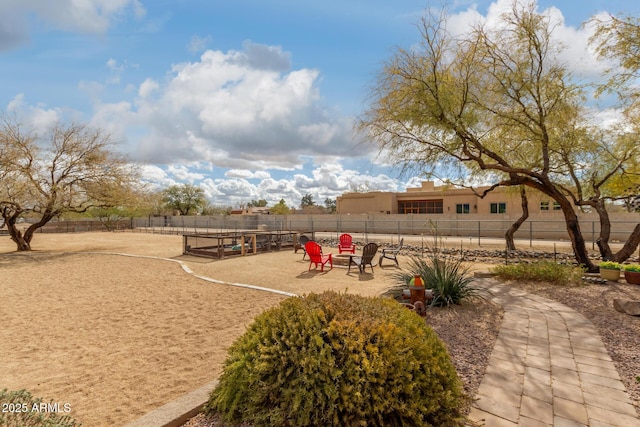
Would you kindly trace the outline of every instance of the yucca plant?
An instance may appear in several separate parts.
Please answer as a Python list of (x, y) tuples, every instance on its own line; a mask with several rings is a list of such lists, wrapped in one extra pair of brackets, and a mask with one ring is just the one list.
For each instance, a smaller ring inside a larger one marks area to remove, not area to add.
[(467, 266), (459, 259), (451, 259), (439, 258), (435, 255), (427, 258), (415, 256), (410, 259), (407, 271), (395, 273), (393, 277), (398, 284), (388, 291), (389, 295), (396, 296), (409, 286), (409, 282), (417, 275), (421, 276), (427, 289), (432, 289), (434, 297), (431, 304), (438, 306), (454, 304), (459, 304), (465, 299), (479, 296), (477, 287), (472, 286), (473, 278)]

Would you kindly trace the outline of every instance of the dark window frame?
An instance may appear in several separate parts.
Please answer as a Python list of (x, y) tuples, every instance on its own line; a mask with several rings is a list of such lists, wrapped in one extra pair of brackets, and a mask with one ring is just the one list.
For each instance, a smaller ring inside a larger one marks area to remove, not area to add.
[(401, 214), (440, 214), (444, 213), (444, 199), (426, 199), (424, 200), (414, 200), (398, 201), (398, 212)]
[(507, 211), (506, 206), (506, 202), (492, 202), (494, 203), (490, 203), (490, 213), (493, 214), (497, 214), (506, 213)]
[(470, 204), (468, 203), (460, 203), (456, 204), (456, 213), (459, 214), (469, 214), (470, 212)]

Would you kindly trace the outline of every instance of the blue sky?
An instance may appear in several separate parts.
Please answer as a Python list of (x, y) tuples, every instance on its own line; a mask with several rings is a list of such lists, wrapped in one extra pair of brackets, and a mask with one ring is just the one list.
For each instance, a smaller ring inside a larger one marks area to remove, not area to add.
[[(359, 144), (351, 123), (366, 107), (366, 96), (383, 61), (390, 57), (395, 47), (408, 47), (420, 40), (416, 24), (430, 2), (407, 0), (361, 0), (306, 2), (287, 0), (152, 0), (0, 0), (0, 111), (14, 115), (39, 130), (58, 120), (83, 122), (108, 130), (131, 160), (141, 165), (146, 180), (157, 188), (187, 182), (202, 186), (213, 205), (233, 206), (263, 197), (273, 204), (283, 198), (289, 206), (297, 207), (303, 195), (311, 193), (317, 204), (356, 188), (362, 190), (404, 191), (407, 186), (417, 186), (421, 177), (403, 176), (379, 157), (374, 144)], [(565, 18), (557, 33), (569, 47), (568, 58), (578, 73), (594, 72), (585, 46), (586, 33), (579, 25), (599, 11), (640, 15), (640, 5), (628, 0), (538, 0), (538, 8)], [(468, 22), (492, 18), (512, 0), (474, 1), (447, 1), (453, 24), (463, 30)]]

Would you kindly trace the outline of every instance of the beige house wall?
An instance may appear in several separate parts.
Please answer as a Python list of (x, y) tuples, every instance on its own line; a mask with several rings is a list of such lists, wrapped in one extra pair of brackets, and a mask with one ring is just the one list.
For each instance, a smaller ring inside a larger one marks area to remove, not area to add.
[(393, 214), (398, 212), (397, 199), (398, 193), (382, 192), (368, 192), (366, 193), (346, 193), (341, 196), (337, 197), (337, 213), (352, 214)]
[[(504, 203), (505, 213), (519, 216), (522, 212), (520, 192), (517, 188), (498, 188), (489, 193), (483, 198), (477, 197), (471, 189), (448, 186), (435, 186), (433, 182), (429, 181), (423, 183), (421, 188), (409, 188), (403, 193), (378, 192), (358, 193), (346, 193), (337, 198), (337, 214), (399, 214), (399, 203), (411, 201), (442, 201), (443, 212), (439, 215), (454, 215), (463, 219), (470, 216), (483, 214), (499, 216), (504, 213), (491, 213), (491, 205)], [(534, 190), (527, 189), (528, 203), (530, 213), (550, 213), (554, 211), (553, 201), (548, 197)], [(543, 210), (541, 202), (546, 202), (547, 210)], [(458, 205), (462, 205), (461, 208), (465, 213), (458, 213)], [(481, 188), (476, 191), (481, 192), (485, 188)], [(466, 205), (470, 208), (466, 214)]]

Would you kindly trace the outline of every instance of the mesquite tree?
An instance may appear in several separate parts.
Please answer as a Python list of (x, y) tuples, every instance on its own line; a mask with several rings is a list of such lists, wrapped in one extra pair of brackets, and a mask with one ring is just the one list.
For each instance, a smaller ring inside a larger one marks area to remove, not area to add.
[[(358, 123), (385, 155), (407, 168), (447, 167), (453, 183), (465, 181), (469, 174), (492, 181), (490, 189), (500, 186), (525, 186), (543, 193), (558, 203), (564, 217), (576, 260), (591, 271), (597, 270), (589, 257), (577, 213), (581, 206), (605, 206), (602, 190), (608, 181), (625, 173), (625, 166), (637, 159), (639, 146), (629, 143), (621, 128), (614, 132), (597, 131), (590, 122), (591, 115), (585, 105), (585, 88), (574, 82), (567, 66), (563, 63), (562, 46), (554, 41), (552, 34), (557, 22), (535, 12), (535, 5), (521, 5), (514, 2), (511, 11), (502, 15), (500, 23), (490, 28), (478, 24), (465, 34), (456, 37), (448, 32), (446, 15), (428, 15), (422, 20), (420, 45), (408, 49), (398, 49), (381, 71), (372, 92), (371, 104)], [(625, 246), (623, 256), (638, 245), (640, 234), (634, 233)]]
[[(16, 243), (18, 252), (31, 250), (31, 242), (35, 232), (51, 220), (68, 212), (81, 213), (95, 207), (105, 207), (121, 206), (127, 203), (133, 183), (137, 180), (136, 170), (125, 161), (124, 157), (113, 150), (114, 145), (110, 138), (100, 130), (93, 130), (82, 124), (56, 124), (41, 136), (4, 116), (0, 121), (0, 212), (12, 239)], [(23, 231), (16, 226), (18, 219), (25, 215), (37, 219)]]
[(176, 210), (182, 215), (188, 215), (192, 212), (197, 212), (204, 208), (206, 201), (204, 190), (196, 185), (188, 184), (182, 184), (180, 185), (172, 185), (163, 191), (163, 195), (166, 208)]

